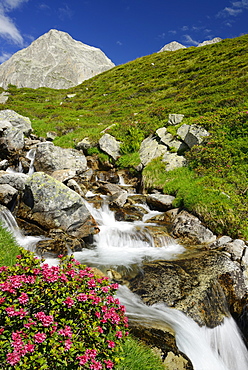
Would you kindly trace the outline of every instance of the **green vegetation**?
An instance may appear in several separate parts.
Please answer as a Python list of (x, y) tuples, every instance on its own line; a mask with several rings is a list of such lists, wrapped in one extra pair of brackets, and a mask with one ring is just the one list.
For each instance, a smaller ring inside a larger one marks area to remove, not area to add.
[(163, 370), (168, 369), (162, 363), (157, 355), (145, 345), (133, 338), (129, 337), (123, 345), (123, 349), (125, 356), (122, 362), (116, 366), (116, 370)]
[[(172, 52), (156, 53), (116, 67), (68, 90), (55, 90), (44, 88), (34, 90), (25, 88), (21, 89), (11, 86), (7, 89), (11, 94), (7, 103), (0, 108), (5, 109), (12, 109), (30, 118), (36, 135), (45, 136), (48, 131), (55, 131), (59, 134), (53, 143), (65, 147), (72, 147), (86, 136), (95, 144), (104, 129), (122, 142), (121, 150), (122, 156), (117, 163), (120, 167), (135, 167), (138, 163), (137, 151), (142, 140), (156, 131), (159, 127), (168, 126), (168, 113), (179, 113), (185, 115), (183, 123), (200, 125), (212, 134), (204, 144), (194, 147), (187, 154), (188, 163), (187, 178), (184, 170), (169, 173), (164, 171), (163, 164), (153, 163), (144, 171), (145, 183), (150, 188), (158, 186), (166, 192), (176, 195), (175, 205), (183, 206), (197, 215), (217, 234), (227, 234), (233, 237), (248, 238), (247, 176), (248, 146), (247, 142), (248, 124), (247, 82), (248, 70), (248, 34), (235, 39), (226, 39), (219, 43), (198, 48), (193, 47)], [(176, 131), (174, 127), (169, 127), (169, 131), (175, 135)], [(67, 94), (77, 94), (72, 98), (68, 98)]]
[(3, 227), (2, 227), (0, 223), (0, 266), (11, 266), (15, 264), (16, 262), (16, 256), (19, 252), (19, 248), (12, 235)]

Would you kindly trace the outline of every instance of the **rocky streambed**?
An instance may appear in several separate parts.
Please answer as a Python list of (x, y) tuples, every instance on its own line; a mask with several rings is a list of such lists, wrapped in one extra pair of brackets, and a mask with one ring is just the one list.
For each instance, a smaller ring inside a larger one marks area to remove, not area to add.
[[(46, 140), (34, 137), (29, 119), (7, 110), (5, 118), (0, 120), (0, 139), (1, 151), (0, 174), (0, 193), (1, 215), (11, 212), (25, 236), (43, 236), (31, 244), (36, 254), (56, 260), (58, 254), (73, 253), (77, 259), (97, 269), (99, 273), (107, 274), (121, 285), (120, 297), (124, 302), (130, 317), (130, 325), (134, 334), (159, 351), (164, 362), (172, 369), (210, 369), (208, 361), (201, 367), (199, 358), (204, 357), (208, 348), (213, 356), (211, 369), (248, 369), (248, 355), (243, 343), (247, 341), (247, 269), (248, 263), (247, 246), (243, 240), (233, 240), (228, 236), (216, 237), (200, 220), (183, 209), (173, 209), (173, 197), (154, 190), (148, 195), (142, 189), (142, 172), (135, 177), (127, 171), (120, 171), (110, 163), (102, 163), (97, 157), (85, 155), (83, 149), (63, 149)], [(219, 343), (205, 344), (202, 354), (198, 349), (197, 360), (189, 347), (191, 342), (202, 342), (214, 335)], [(234, 359), (228, 343), (228, 335), (235, 346), (241, 346), (239, 359)], [(234, 319), (243, 333), (244, 341), (236, 342), (232, 330), (236, 331)], [(200, 328), (208, 328), (207, 335), (202, 333)], [(221, 334), (228, 326), (229, 334)]]

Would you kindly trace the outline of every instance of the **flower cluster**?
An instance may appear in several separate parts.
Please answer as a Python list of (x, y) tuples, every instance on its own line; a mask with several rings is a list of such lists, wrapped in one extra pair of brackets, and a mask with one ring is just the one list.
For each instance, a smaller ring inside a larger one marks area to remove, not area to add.
[(120, 358), (121, 344), (128, 334), (127, 329), (128, 325), (124, 307), (114, 295), (118, 285), (110, 283), (107, 277), (96, 276), (90, 268), (83, 266), (72, 257), (66, 257), (60, 256), (60, 265), (51, 267), (37, 259), (29, 252), (22, 250), (17, 264), (11, 267), (0, 267), (0, 357), (1, 369), (32, 369), (36, 368), (49, 369), (90, 369), (94, 370), (111, 369)]

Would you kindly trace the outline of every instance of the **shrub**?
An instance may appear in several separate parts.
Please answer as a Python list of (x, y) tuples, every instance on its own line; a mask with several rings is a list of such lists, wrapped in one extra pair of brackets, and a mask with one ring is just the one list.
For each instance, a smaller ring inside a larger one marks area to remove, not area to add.
[(11, 267), (4, 266), (0, 268), (0, 348), (0, 369), (7, 369), (77, 369), (91, 369), (96, 370), (113, 368), (114, 364), (120, 361), (121, 344), (126, 338), (127, 319), (124, 314), (124, 308), (113, 295), (118, 286), (109, 282), (107, 277), (101, 277), (95, 276), (91, 269), (82, 265), (71, 257), (60, 257), (59, 265), (51, 267), (37, 259), (29, 252), (22, 250), (17, 263)]

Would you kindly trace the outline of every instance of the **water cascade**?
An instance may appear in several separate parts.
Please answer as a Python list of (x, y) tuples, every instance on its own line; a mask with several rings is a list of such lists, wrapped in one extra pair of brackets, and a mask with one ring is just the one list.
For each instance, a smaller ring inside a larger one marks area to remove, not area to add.
[(157, 304), (150, 306), (145, 305), (138, 296), (131, 292), (127, 287), (121, 286), (118, 291), (117, 295), (123, 305), (125, 305), (129, 319), (136, 322), (148, 325), (155, 322), (163, 326), (169, 325), (174, 331), (177, 345), (180, 351), (186, 354), (191, 361), (195, 370), (248, 370), (248, 353), (238, 328), (232, 317), (226, 317), (222, 325), (218, 326), (213, 329), (198, 326), (197, 323), (180, 311), (168, 307), (164, 304)]
[[(235, 322), (231, 317), (225, 319), (223, 324), (213, 329), (198, 326), (198, 324), (181, 312), (161, 303), (150, 306), (145, 305), (138, 296), (133, 293), (125, 286), (121, 286), (117, 292), (117, 296), (125, 307), (130, 320), (148, 325), (155, 322), (163, 326), (170, 326), (175, 333), (176, 342), (180, 351), (186, 354), (191, 361), (195, 370), (248, 370), (248, 353)], [(170, 238), (164, 237), (162, 247), (155, 247), (153, 238), (146, 226), (155, 226), (143, 221), (127, 222), (115, 220), (115, 216), (106, 203), (99, 209), (94, 208), (91, 204), (87, 202), (88, 208), (100, 227), (100, 233), (95, 235), (92, 249), (85, 249), (74, 253), (75, 258), (83, 263), (98, 266), (102, 269), (110, 267), (114, 268), (123, 267), (131, 269), (133, 265), (141, 265), (143, 261), (147, 261), (163, 259), (172, 259), (184, 251), (183, 247)], [(19, 244), (26, 249), (33, 251), (36, 244), (41, 237), (24, 236), (10, 211), (5, 210), (0, 213), (0, 220), (12, 233)], [(147, 209), (146, 221), (153, 214)], [(57, 260), (49, 259), (48, 264), (57, 264)], [(89, 192), (87, 197), (94, 197), (93, 193)]]
[[(94, 236), (94, 249), (85, 249), (81, 252), (77, 252), (73, 255), (82, 263), (89, 263), (101, 266), (111, 266), (115, 268), (119, 266), (129, 267), (134, 264), (139, 264), (143, 261), (175, 258), (176, 255), (183, 252), (184, 248), (172, 239), (168, 242), (164, 239), (164, 244), (160, 247), (155, 247), (153, 238), (146, 227), (150, 224), (140, 221), (131, 222), (120, 221), (116, 221), (114, 212), (109, 209), (107, 203), (104, 203), (101, 209), (92, 208), (91, 204), (87, 203), (88, 208), (100, 227), (100, 232)], [(149, 225), (154, 226), (154, 223)]]

